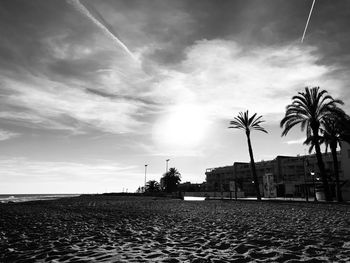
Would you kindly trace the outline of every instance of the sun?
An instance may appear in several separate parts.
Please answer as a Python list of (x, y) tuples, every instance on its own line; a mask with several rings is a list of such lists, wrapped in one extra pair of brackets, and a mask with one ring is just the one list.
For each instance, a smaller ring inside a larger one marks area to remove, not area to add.
[(208, 129), (209, 123), (206, 118), (204, 111), (200, 107), (192, 105), (180, 105), (171, 109), (169, 113), (163, 116), (154, 126), (153, 137), (155, 141), (163, 146), (168, 146), (175, 149), (182, 148), (191, 148), (197, 146), (204, 138), (206, 134)]

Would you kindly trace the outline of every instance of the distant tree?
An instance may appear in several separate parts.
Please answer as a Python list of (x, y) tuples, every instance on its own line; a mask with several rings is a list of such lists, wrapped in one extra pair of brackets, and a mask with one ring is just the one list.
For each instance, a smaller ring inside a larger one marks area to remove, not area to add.
[(261, 131), (267, 133), (267, 132), (264, 128), (259, 125), (265, 121), (261, 119), (263, 117), (261, 116), (257, 117), (257, 113), (256, 113), (250, 117), (249, 116), (248, 110), (245, 112), (240, 112), (238, 116), (234, 117), (234, 119), (229, 123), (233, 125), (228, 128), (240, 129), (244, 130), (247, 138), (248, 147), (250, 159), (250, 165), (255, 187), (258, 202), (259, 201), (261, 200), (261, 196), (259, 187), (259, 183), (257, 175), (256, 170), (253, 152), (251, 143), (250, 134), (252, 130), (256, 130)]
[(175, 168), (170, 168), (168, 172), (167, 173), (163, 175), (164, 188), (165, 188), (164, 190), (169, 193), (173, 192), (177, 190), (177, 187), (181, 181), (181, 175), (179, 171)]
[(311, 138), (313, 146), (314, 144), (319, 169), (324, 189), (325, 196), (327, 201), (331, 201), (332, 199), (329, 189), (324, 162), (323, 161), (320, 146), (320, 134), (319, 134), (322, 123), (331, 116), (341, 111), (337, 104), (344, 104), (341, 100), (334, 99), (328, 94), (326, 90), (319, 91), (319, 87), (310, 88), (306, 87), (304, 92), (298, 92), (298, 95), (292, 97), (292, 103), (286, 107), (286, 112), (284, 117), (281, 121), (280, 125), (283, 129), (282, 136), (286, 136), (293, 127), (300, 124), (303, 132), (306, 129), (307, 138)]
[(144, 186), (139, 186), (137, 190), (136, 189), (136, 193), (144, 193), (145, 189)]
[(155, 192), (159, 192), (160, 190), (160, 185), (157, 181), (153, 180), (151, 180), (147, 182), (146, 185), (146, 192), (154, 193)]

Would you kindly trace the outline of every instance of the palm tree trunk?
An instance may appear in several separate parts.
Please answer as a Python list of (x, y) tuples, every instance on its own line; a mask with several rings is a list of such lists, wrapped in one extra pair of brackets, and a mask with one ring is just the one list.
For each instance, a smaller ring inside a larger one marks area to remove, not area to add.
[(259, 187), (259, 183), (258, 178), (256, 173), (256, 169), (254, 159), (253, 152), (250, 139), (250, 133), (248, 132), (246, 132), (248, 145), (249, 155), (250, 155), (251, 171), (253, 176), (254, 182), (257, 198), (258, 202), (259, 201), (261, 200), (261, 196)]
[(317, 160), (323, 185), (326, 201), (332, 201), (332, 198), (330, 194), (327, 177), (326, 174), (324, 163), (322, 158), (322, 154), (321, 152), (319, 143), (318, 138), (318, 130), (314, 131), (313, 130), (314, 138), (314, 143), (315, 147), (316, 155)]
[(332, 143), (330, 146), (333, 160), (334, 171), (336, 182), (336, 190), (337, 200), (338, 202), (342, 202), (343, 201), (342, 194), (340, 186), (339, 177), (339, 169), (337, 156), (336, 147), (337, 149), (337, 144)]

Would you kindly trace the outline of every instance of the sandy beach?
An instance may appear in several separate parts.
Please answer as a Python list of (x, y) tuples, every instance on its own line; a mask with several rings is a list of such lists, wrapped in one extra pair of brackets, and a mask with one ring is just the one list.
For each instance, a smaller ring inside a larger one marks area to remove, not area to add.
[(180, 200), (132, 197), (98, 196), (84, 196), (57, 200), (7, 204), (0, 204), (0, 262), (350, 262), (350, 206), (335, 204), (280, 203), (243, 201), (219, 201), (187, 202)]

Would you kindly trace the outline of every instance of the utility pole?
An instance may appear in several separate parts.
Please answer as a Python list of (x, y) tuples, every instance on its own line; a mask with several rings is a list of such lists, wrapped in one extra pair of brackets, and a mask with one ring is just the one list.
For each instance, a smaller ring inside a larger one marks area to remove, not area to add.
[(317, 202), (318, 200), (317, 201), (316, 191), (315, 176), (315, 172), (313, 171), (312, 170), (311, 174), (313, 177), (314, 192), (314, 201)]
[(307, 202), (309, 201), (308, 194), (308, 192), (306, 180), (306, 156), (305, 154), (303, 159), (304, 173), (304, 189), (306, 201)]
[(145, 178), (144, 189), (144, 193), (146, 190), (146, 178), (147, 168), (148, 164), (145, 164)]
[(234, 178), (234, 188), (235, 194), (234, 192), (235, 196), (235, 201), (237, 201), (237, 173), (236, 169), (235, 164), (233, 164)]
[(170, 160), (171, 159), (166, 159), (166, 169), (165, 173), (169, 172), (168, 171), (168, 163)]

